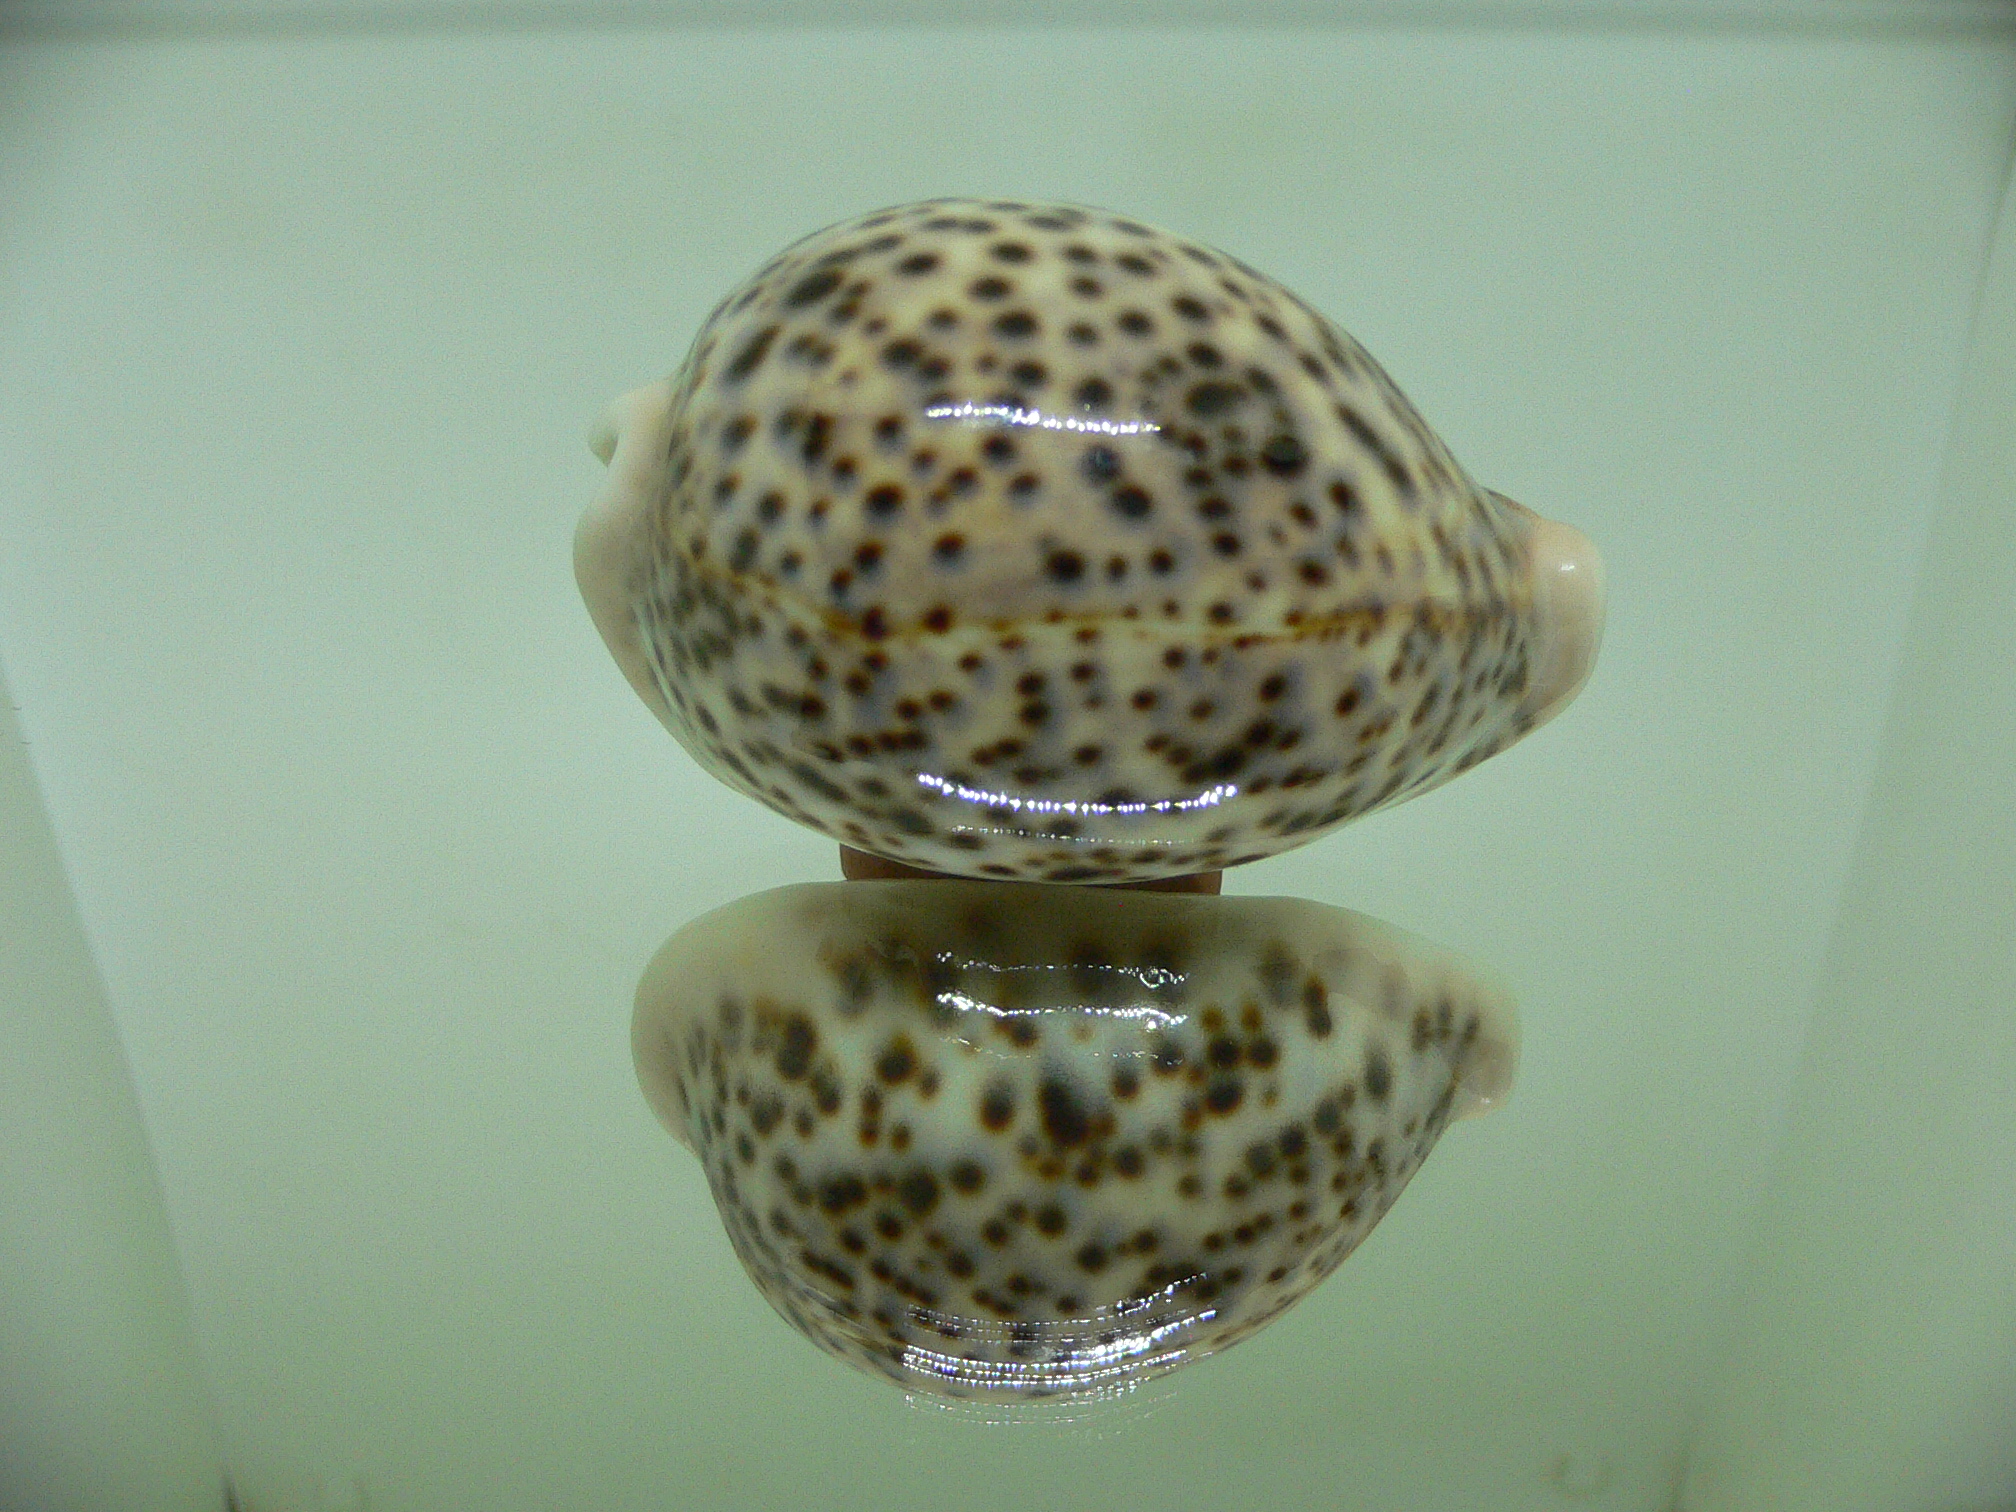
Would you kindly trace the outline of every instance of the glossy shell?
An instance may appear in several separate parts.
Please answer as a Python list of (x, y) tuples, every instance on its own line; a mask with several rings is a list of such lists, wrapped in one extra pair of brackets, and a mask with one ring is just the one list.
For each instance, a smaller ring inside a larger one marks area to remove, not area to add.
[(1516, 1032), (1507, 1000), (1433, 948), (1357, 914), (1298, 900), (1135, 894), (963, 882), (866, 882), (793, 886), (743, 899), (680, 930), (657, 955), (639, 990), (633, 1042), (642, 1087), (661, 1120), (700, 1157), (737, 1255), (776, 1310), (827, 1351), (916, 1391), (996, 1401), (1104, 1395), (1237, 1342), (1282, 1312), (1337, 1267), (1391, 1205), (1451, 1118), (1503, 1096), (1513, 1068)]
[(612, 475), (577, 536), (578, 575), (598, 624), (637, 690), (700, 763), (730, 785), (855, 848), (956, 875), (1066, 882), (1136, 880), (1210, 870), (1271, 854), (1450, 778), (1518, 739), (1567, 700), (1587, 675), (1601, 615), (1600, 569), (1586, 540), (1474, 485), (1376, 362), (1289, 291), (1226, 255), (1111, 214), (1073, 207), (943, 201), (883, 211), (818, 233), (786, 251), (720, 305), (674, 378), (619, 402), (598, 442)]

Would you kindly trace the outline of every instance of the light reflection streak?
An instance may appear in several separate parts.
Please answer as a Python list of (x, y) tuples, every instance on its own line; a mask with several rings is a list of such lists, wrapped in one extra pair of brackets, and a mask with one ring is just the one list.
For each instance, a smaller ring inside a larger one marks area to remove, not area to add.
[(977, 404), (967, 401), (957, 404), (928, 405), (923, 412), (926, 418), (938, 420), (968, 420), (993, 421), (1034, 428), (1118, 436), (1157, 433), (1162, 427), (1151, 421), (1116, 421), (1045, 414), (1037, 409), (1005, 404)]
[[(1069, 1385), (1076, 1389), (1093, 1390), (1128, 1374), (1132, 1361), (1090, 1368), (1065, 1362), (1041, 1363), (973, 1361), (912, 1345), (906, 1347), (903, 1363), (906, 1369), (971, 1386), (986, 1388)], [(1188, 1351), (1176, 1348), (1156, 1363), (1165, 1368), (1173, 1368), (1187, 1358)]]
[[(1139, 1368), (1145, 1356), (1179, 1331), (1200, 1326), (1216, 1317), (1216, 1309), (1207, 1310), (1106, 1343), (1069, 1351), (1054, 1361), (990, 1361), (961, 1358), (916, 1345), (906, 1346), (903, 1363), (906, 1368), (965, 1384), (986, 1387), (1069, 1384), (1081, 1387), (1094, 1387)], [(1166, 1350), (1154, 1363), (1160, 1368), (1173, 1368), (1189, 1356), (1186, 1348)]]
[(983, 970), (999, 973), (1070, 970), (1075, 971), (1091, 970), (1113, 972), (1133, 977), (1150, 990), (1179, 985), (1187, 980), (1187, 974), (1163, 967), (1130, 967), (1101, 962), (1080, 962), (1068, 965), (1052, 963), (1031, 963), (1008, 965), (975, 959), (958, 959), (949, 951), (938, 951), (934, 958), (941, 963), (951, 964), (962, 970)]
[(1231, 784), (1217, 784), (1189, 798), (1114, 804), (1089, 800), (1024, 799), (1002, 793), (972, 788), (935, 774), (917, 773), (916, 781), (945, 795), (990, 808), (1006, 808), (1012, 811), (1049, 815), (1132, 815), (1191, 811), (1215, 806), (1239, 794), (1238, 786)]
[[(1088, 845), (1110, 846), (1116, 843), (1110, 836), (1063, 836), (1035, 830), (979, 826), (954, 825), (950, 827), (952, 832), (1007, 836), (1023, 840), (1037, 834), (1047, 842)], [(1146, 846), (1157, 845), (1171, 848), (1193, 842), (1129, 835), (1123, 843), (1130, 846)]]
[(1104, 1007), (1089, 1005), (1076, 1005), (1023, 1009), (1008, 1009), (984, 1002), (952, 989), (936, 993), (935, 1001), (942, 1005), (968, 1011), (984, 1013), (999, 1018), (1033, 1017), (1046, 1014), (1061, 1013), (1151, 1021), (1161, 1027), (1172, 1027), (1186, 1022), (1186, 1017), (1148, 1006)]

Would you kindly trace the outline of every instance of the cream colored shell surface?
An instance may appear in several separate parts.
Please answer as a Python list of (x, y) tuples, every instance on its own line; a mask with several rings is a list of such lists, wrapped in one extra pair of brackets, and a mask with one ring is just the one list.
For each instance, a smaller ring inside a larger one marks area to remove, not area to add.
[(642, 691), (702, 765), (736, 788), (850, 845), (908, 863), (976, 877), (1098, 882), (1180, 875), (1256, 859), (1443, 781), (1515, 740), (1534, 724), (1530, 514), (1474, 486), (1383, 371), (1357, 344), (1277, 284), (1222, 253), (1107, 213), (1065, 206), (943, 201), (882, 211), (816, 234), (783, 253), (721, 304), (677, 374), (628, 422), (642, 432), (618, 566)]
[(755, 1283), (784, 1317), (828, 1351), (918, 1391), (1002, 1400), (1106, 1393), (1238, 1341), (1289, 1307), (1338, 1265), (1394, 1201), (1451, 1118), (1502, 1098), (1515, 1060), (1516, 1029), (1505, 997), (1436, 949), (1362, 916), (1302, 900), (1199, 897), (949, 881), (806, 884), (747, 897), (686, 926), (658, 953), (639, 990), (633, 1041), (642, 1088), (662, 1120), (702, 1161), (733, 1245)]

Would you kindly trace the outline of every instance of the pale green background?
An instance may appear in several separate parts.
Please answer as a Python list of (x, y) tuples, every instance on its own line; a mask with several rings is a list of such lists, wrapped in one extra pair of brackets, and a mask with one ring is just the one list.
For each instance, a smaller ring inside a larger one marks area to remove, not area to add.
[[(2011, 488), (1993, 439), (2016, 426), (2007, 319), (1962, 386), (1970, 327), (2016, 128), (2016, 34), (1978, 5), (1355, 7), (1323, 26), (1051, 26), (724, 27), (599, 7), (576, 26), (557, 8), (326, 7), (290, 25), (244, 26), (241, 5), (163, 4), (140, 30), (48, 5), (0, 39), (0, 654), (77, 908), (17, 920), (1, 1004), (17, 1160), (4, 1169), (6, 1345), (90, 1372), (131, 1330), (100, 1294), (166, 1296), (152, 1361), (185, 1506), (216, 1506), (203, 1458), (227, 1461), (245, 1511), (872, 1508), (1667, 1512), (1694, 1449), (1694, 1507), (1975, 1512), (2015, 1498), (2016, 1346), (2012, 1118), (2010, 719)], [(1222, 246), (1284, 280), (1369, 345), (1479, 479), (1588, 531), (1608, 556), (1612, 616), (1596, 680), (1560, 722), (1458, 783), (1230, 880), (1362, 909), (1496, 965), (1523, 999), (1527, 1053), (1511, 1107), (1452, 1133), (1372, 1240), (1315, 1296), (1151, 1405), (1071, 1427), (989, 1428), (919, 1410), (792, 1335), (740, 1275), (695, 1164), (650, 1121), (627, 1060), (629, 994), (673, 926), (744, 891), (835, 874), (830, 845), (710, 783), (655, 725), (610, 664), (572, 588), (568, 540), (599, 473), (583, 438), (603, 400), (670, 370), (713, 301), (785, 241), (872, 205), (958, 192), (1101, 203)], [(109, 1486), (118, 1403), (67, 1409), (0, 1357), (0, 1470), (46, 1488), (80, 1455)], [(0, 868), (60, 901), (56, 853), (25, 816), (0, 837)], [(88, 1255), (74, 1211), (100, 1179), (147, 1253)], [(47, 1156), (31, 1135), (81, 1120), (107, 1154)], [(1916, 1332), (1888, 1311), (1899, 1295), (1958, 1301)], [(93, 1031), (87, 943), (117, 1032)], [(123, 1047), (147, 1140), (113, 1092)], [(1979, 453), (1940, 493), (1950, 438)]]

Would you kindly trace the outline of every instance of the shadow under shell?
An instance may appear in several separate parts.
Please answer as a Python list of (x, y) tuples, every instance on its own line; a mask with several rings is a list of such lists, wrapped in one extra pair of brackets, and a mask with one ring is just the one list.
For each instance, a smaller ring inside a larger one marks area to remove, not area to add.
[(1305, 1295), (1353, 1250), (1398, 1196), (1451, 1118), (1492, 1106), (1507, 1090), (1517, 1050), (1513, 1011), (1506, 997), (1436, 948), (1359, 914), (1302, 900), (1107, 893), (1024, 884), (884, 881), (790, 886), (741, 899), (684, 927), (659, 951), (640, 985), (632, 1039), (642, 1088), (661, 1121), (701, 1159), (735, 1250), (759, 1288), (784, 1317), (827, 1351), (917, 1392), (998, 1402), (1108, 1396), (1248, 1336)]

